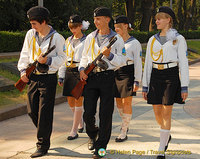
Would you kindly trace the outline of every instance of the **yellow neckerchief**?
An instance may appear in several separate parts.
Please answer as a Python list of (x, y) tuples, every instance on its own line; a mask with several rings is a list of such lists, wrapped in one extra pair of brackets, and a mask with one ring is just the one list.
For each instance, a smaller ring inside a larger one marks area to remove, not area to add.
[[(158, 52), (154, 52), (153, 50), (153, 46), (156, 39), (155, 37), (154, 37), (151, 44), (150, 50), (151, 56), (154, 61), (158, 61), (158, 60), (162, 55), (161, 63), (163, 60), (163, 49), (161, 48)], [(155, 55), (157, 58), (154, 58)]]
[(100, 49), (97, 54), (95, 54), (94, 49), (95, 42), (95, 38), (93, 37), (91, 41), (87, 50), (87, 55), (90, 48), (91, 46), (91, 52), (92, 60), (94, 60), (100, 53)]
[[(66, 57), (71, 56), (71, 60), (70, 65), (68, 65), (65, 63), (66, 68), (67, 67), (70, 67), (73, 63), (74, 51), (71, 44), (70, 43), (68, 39), (69, 39), (69, 37), (66, 41), (67, 48), (66, 49), (66, 54), (68, 56)], [(69, 48), (70, 47), (72, 51), (70, 53), (68, 52)]]

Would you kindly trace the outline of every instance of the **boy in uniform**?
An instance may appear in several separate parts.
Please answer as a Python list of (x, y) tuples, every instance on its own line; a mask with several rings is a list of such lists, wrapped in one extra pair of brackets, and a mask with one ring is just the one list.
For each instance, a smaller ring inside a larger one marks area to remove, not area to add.
[[(104, 7), (99, 7), (94, 10), (94, 23), (97, 29), (93, 32), (88, 35), (85, 41), (85, 43), (82, 57), (79, 65), (80, 77), (81, 80), (87, 80), (87, 83), (84, 89), (84, 111), (83, 118), (86, 125), (86, 132), (90, 139), (88, 145), (89, 150), (95, 149), (94, 153), (93, 158), (98, 158), (102, 157), (97, 153), (101, 148), (106, 149), (108, 143), (111, 135), (112, 123), (112, 116), (114, 108), (114, 96), (113, 92), (114, 80), (114, 70), (121, 66), (126, 64), (126, 60), (124, 54), (125, 54), (124, 43), (122, 38), (109, 28), (109, 23), (112, 17), (111, 12), (108, 8)], [(97, 62), (102, 65), (98, 65), (88, 76), (84, 73), (84, 69), (98, 56), (101, 51), (103, 55), (102, 59)], [(99, 128), (95, 124), (95, 117), (98, 97), (100, 99), (99, 116)], [(113, 36), (117, 37), (117, 41), (113, 44), (111, 48), (107, 48), (109, 41)]]
[[(21, 74), (21, 78), (24, 82), (28, 83), (28, 88), (27, 92), (28, 98), (28, 102), (27, 107), (28, 113), (37, 129), (37, 136), (38, 142), (36, 143), (37, 147), (36, 152), (31, 155), (31, 158), (39, 157), (44, 155), (47, 153), (50, 146), (50, 137), (52, 132), (53, 114), (55, 97), (57, 82), (57, 77), (56, 73), (58, 69), (63, 63), (65, 59), (64, 46), (65, 41), (63, 37), (59, 34), (48, 24), (49, 18), (49, 11), (44, 7), (35, 6), (28, 10), (27, 15), (29, 19), (30, 23), (32, 27), (27, 33), (25, 39), (18, 63), (18, 68)], [(38, 60), (39, 64), (32, 74), (28, 78), (26, 75), (26, 70), (27, 66), (36, 60)], [(45, 57), (41, 57), (45, 52), (54, 45), (57, 47), (52, 51)]]

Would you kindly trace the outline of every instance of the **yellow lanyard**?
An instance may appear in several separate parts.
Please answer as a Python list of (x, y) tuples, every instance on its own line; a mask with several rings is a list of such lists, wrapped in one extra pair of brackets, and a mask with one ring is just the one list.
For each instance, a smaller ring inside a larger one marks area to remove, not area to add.
[(87, 50), (87, 55), (90, 48), (91, 46), (91, 52), (92, 60), (94, 60), (100, 53), (100, 49), (97, 54), (95, 54), (94, 49), (95, 42), (95, 38), (93, 36), (93, 39), (91, 41)]
[[(70, 65), (67, 65), (65, 62), (65, 65), (66, 67), (70, 67), (73, 63), (74, 51), (68, 39), (66, 41), (67, 46), (66, 51), (67, 58), (69, 56), (71, 56), (71, 60)], [(72, 51), (69, 53), (68, 49), (69, 51), (69, 47), (70, 47)]]
[[(158, 61), (158, 60), (162, 55), (161, 63), (163, 60), (163, 49), (161, 48), (158, 52), (154, 52), (153, 50), (153, 46), (156, 39), (155, 36), (152, 41), (150, 50), (151, 56), (154, 61)], [(158, 58), (154, 58), (154, 56), (156, 57)]]
[[(32, 59), (35, 60), (34, 57), (35, 59), (34, 55), (35, 57), (36, 47), (36, 40), (34, 36), (33, 36), (32, 40), (33, 38), (33, 42), (32, 55)], [(36, 53), (38, 57), (41, 53), (41, 48), (39, 46), (39, 48), (37, 53)]]

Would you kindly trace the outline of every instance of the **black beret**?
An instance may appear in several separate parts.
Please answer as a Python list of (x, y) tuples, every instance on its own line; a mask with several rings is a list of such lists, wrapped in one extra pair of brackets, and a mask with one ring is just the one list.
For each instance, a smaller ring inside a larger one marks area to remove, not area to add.
[(49, 18), (50, 13), (48, 9), (44, 7), (38, 6), (37, 6), (30, 8), (27, 12), (27, 17), (30, 19), (38, 18), (39, 17), (43, 17), (44, 19)]
[(76, 14), (71, 16), (70, 17), (69, 22), (72, 23), (82, 23), (82, 20), (80, 16)]
[(127, 17), (123, 15), (120, 15), (114, 18), (114, 24), (122, 23), (129, 24), (128, 19)]
[(112, 15), (111, 10), (105, 7), (99, 7), (95, 9), (94, 12), (94, 17), (103, 16), (107, 16), (111, 18), (112, 18)]
[(175, 19), (175, 14), (171, 8), (166, 6), (163, 6), (158, 9), (158, 13), (163, 12), (170, 15), (175, 22), (176, 17)]

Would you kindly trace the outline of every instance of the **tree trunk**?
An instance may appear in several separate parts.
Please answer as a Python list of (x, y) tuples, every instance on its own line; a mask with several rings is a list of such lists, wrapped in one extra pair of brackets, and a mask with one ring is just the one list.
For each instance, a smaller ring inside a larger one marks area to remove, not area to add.
[(196, 5), (196, 0), (191, 0), (191, 23), (189, 24), (192, 24), (191, 27), (192, 30), (195, 30), (197, 27), (197, 21), (195, 17), (196, 17), (196, 11), (195, 13)]
[(184, 21), (182, 11), (182, 0), (178, 0), (178, 19), (179, 21), (178, 30), (183, 30), (184, 28)]
[(136, 9), (135, 2), (133, 6), (133, 0), (126, 0), (126, 15), (128, 18), (128, 19), (132, 26), (134, 25), (134, 22)]
[(152, 8), (151, 10), (152, 4), (152, 0), (142, 0), (141, 9), (142, 7), (142, 20), (140, 26), (140, 31), (149, 31), (149, 27), (152, 14)]
[(157, 15), (157, 0), (153, 0), (152, 10), (152, 14), (150, 26), (150, 30), (149, 28), (150, 31), (158, 29), (157, 28), (155, 18), (156, 13)]

